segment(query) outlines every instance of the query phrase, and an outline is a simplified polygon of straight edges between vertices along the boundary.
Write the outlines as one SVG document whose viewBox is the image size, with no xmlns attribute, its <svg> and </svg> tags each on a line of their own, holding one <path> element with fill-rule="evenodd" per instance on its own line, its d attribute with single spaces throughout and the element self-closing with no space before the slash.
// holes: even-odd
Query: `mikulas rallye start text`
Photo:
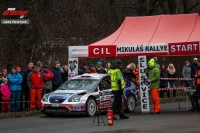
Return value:
<svg viewBox="0 0 200 133">
<path fill-rule="evenodd" d="M 57 90 L 51 93 L 44 95 L 41 101 L 42 103 L 42 109 L 41 111 L 48 116 L 61 115 L 86 114 L 90 116 L 94 116 L 97 110 L 97 106 L 100 112 L 106 112 L 108 108 L 111 108 L 114 100 L 114 97 L 111 90 L 111 86 L 110 75 L 108 74 L 85 74 L 78 76 L 74 77 L 61 85 Z M 126 86 L 124 89 L 124 96 L 122 97 L 123 109 L 129 112 L 133 112 L 136 106 L 136 99 L 135 90 L 136 88 L 134 84 L 126 79 L 125 80 Z"/>
</svg>

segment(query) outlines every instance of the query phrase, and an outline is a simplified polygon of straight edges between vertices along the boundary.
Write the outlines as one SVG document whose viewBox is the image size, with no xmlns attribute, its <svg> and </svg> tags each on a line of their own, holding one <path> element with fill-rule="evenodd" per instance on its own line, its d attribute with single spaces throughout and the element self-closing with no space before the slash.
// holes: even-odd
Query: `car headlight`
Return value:
<svg viewBox="0 0 200 133">
<path fill-rule="evenodd" d="M 42 101 L 47 102 L 48 102 L 48 98 L 50 94 L 49 92 L 49 94 L 45 94 L 42 99 Z"/>
<path fill-rule="evenodd" d="M 79 102 L 81 97 L 82 96 L 76 96 L 78 95 L 74 96 L 73 96 L 68 99 L 69 102 Z"/>
</svg>

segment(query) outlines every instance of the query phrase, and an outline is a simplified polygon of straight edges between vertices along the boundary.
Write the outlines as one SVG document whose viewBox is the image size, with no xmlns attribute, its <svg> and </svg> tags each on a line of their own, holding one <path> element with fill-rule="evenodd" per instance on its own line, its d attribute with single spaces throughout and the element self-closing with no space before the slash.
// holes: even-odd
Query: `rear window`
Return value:
<svg viewBox="0 0 200 133">
<path fill-rule="evenodd" d="M 60 90 L 90 90 L 94 89 L 94 88 L 98 82 L 98 80 L 96 79 L 73 79 L 71 80 L 70 80 L 64 83 L 59 89 Z"/>
</svg>

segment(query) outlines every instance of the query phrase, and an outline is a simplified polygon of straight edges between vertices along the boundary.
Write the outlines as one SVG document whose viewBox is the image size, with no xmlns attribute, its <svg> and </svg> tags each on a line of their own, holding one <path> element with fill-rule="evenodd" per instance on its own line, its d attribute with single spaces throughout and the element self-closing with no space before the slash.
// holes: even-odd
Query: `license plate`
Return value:
<svg viewBox="0 0 200 133">
<path fill-rule="evenodd" d="M 59 104 L 51 104 L 52 107 L 59 107 Z"/>
</svg>

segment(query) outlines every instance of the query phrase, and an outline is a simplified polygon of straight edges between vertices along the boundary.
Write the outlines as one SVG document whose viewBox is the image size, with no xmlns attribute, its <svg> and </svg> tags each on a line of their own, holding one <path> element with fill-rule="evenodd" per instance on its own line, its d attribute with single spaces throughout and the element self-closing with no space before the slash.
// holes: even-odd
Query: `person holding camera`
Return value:
<svg viewBox="0 0 200 133">
<path fill-rule="evenodd" d="M 171 64 L 169 64 L 167 69 L 168 73 L 167 77 L 170 79 L 171 78 L 176 78 L 176 70 L 173 64 L 169 63 Z M 173 80 L 168 80 L 168 88 L 173 88 L 173 97 L 176 97 L 175 82 L 175 80 L 171 79 Z M 170 97 L 170 90 L 167 90 L 167 95 L 169 99 Z"/>
<path fill-rule="evenodd" d="M 112 92 L 114 95 L 114 102 L 112 107 L 113 113 L 114 115 L 114 112 L 118 111 L 120 119 L 129 119 L 129 117 L 125 116 L 122 109 L 122 98 L 121 98 L 123 94 L 123 90 L 125 86 L 124 80 L 121 69 L 122 65 L 122 61 L 121 60 L 117 60 L 115 63 L 115 65 L 111 73 L 111 86 Z M 114 120 L 116 120 L 118 119 L 114 117 Z"/>
<path fill-rule="evenodd" d="M 96 67 L 97 73 L 104 74 L 106 74 L 107 73 L 103 66 L 102 67 L 102 63 L 99 61 L 98 60 Z"/>
</svg>

